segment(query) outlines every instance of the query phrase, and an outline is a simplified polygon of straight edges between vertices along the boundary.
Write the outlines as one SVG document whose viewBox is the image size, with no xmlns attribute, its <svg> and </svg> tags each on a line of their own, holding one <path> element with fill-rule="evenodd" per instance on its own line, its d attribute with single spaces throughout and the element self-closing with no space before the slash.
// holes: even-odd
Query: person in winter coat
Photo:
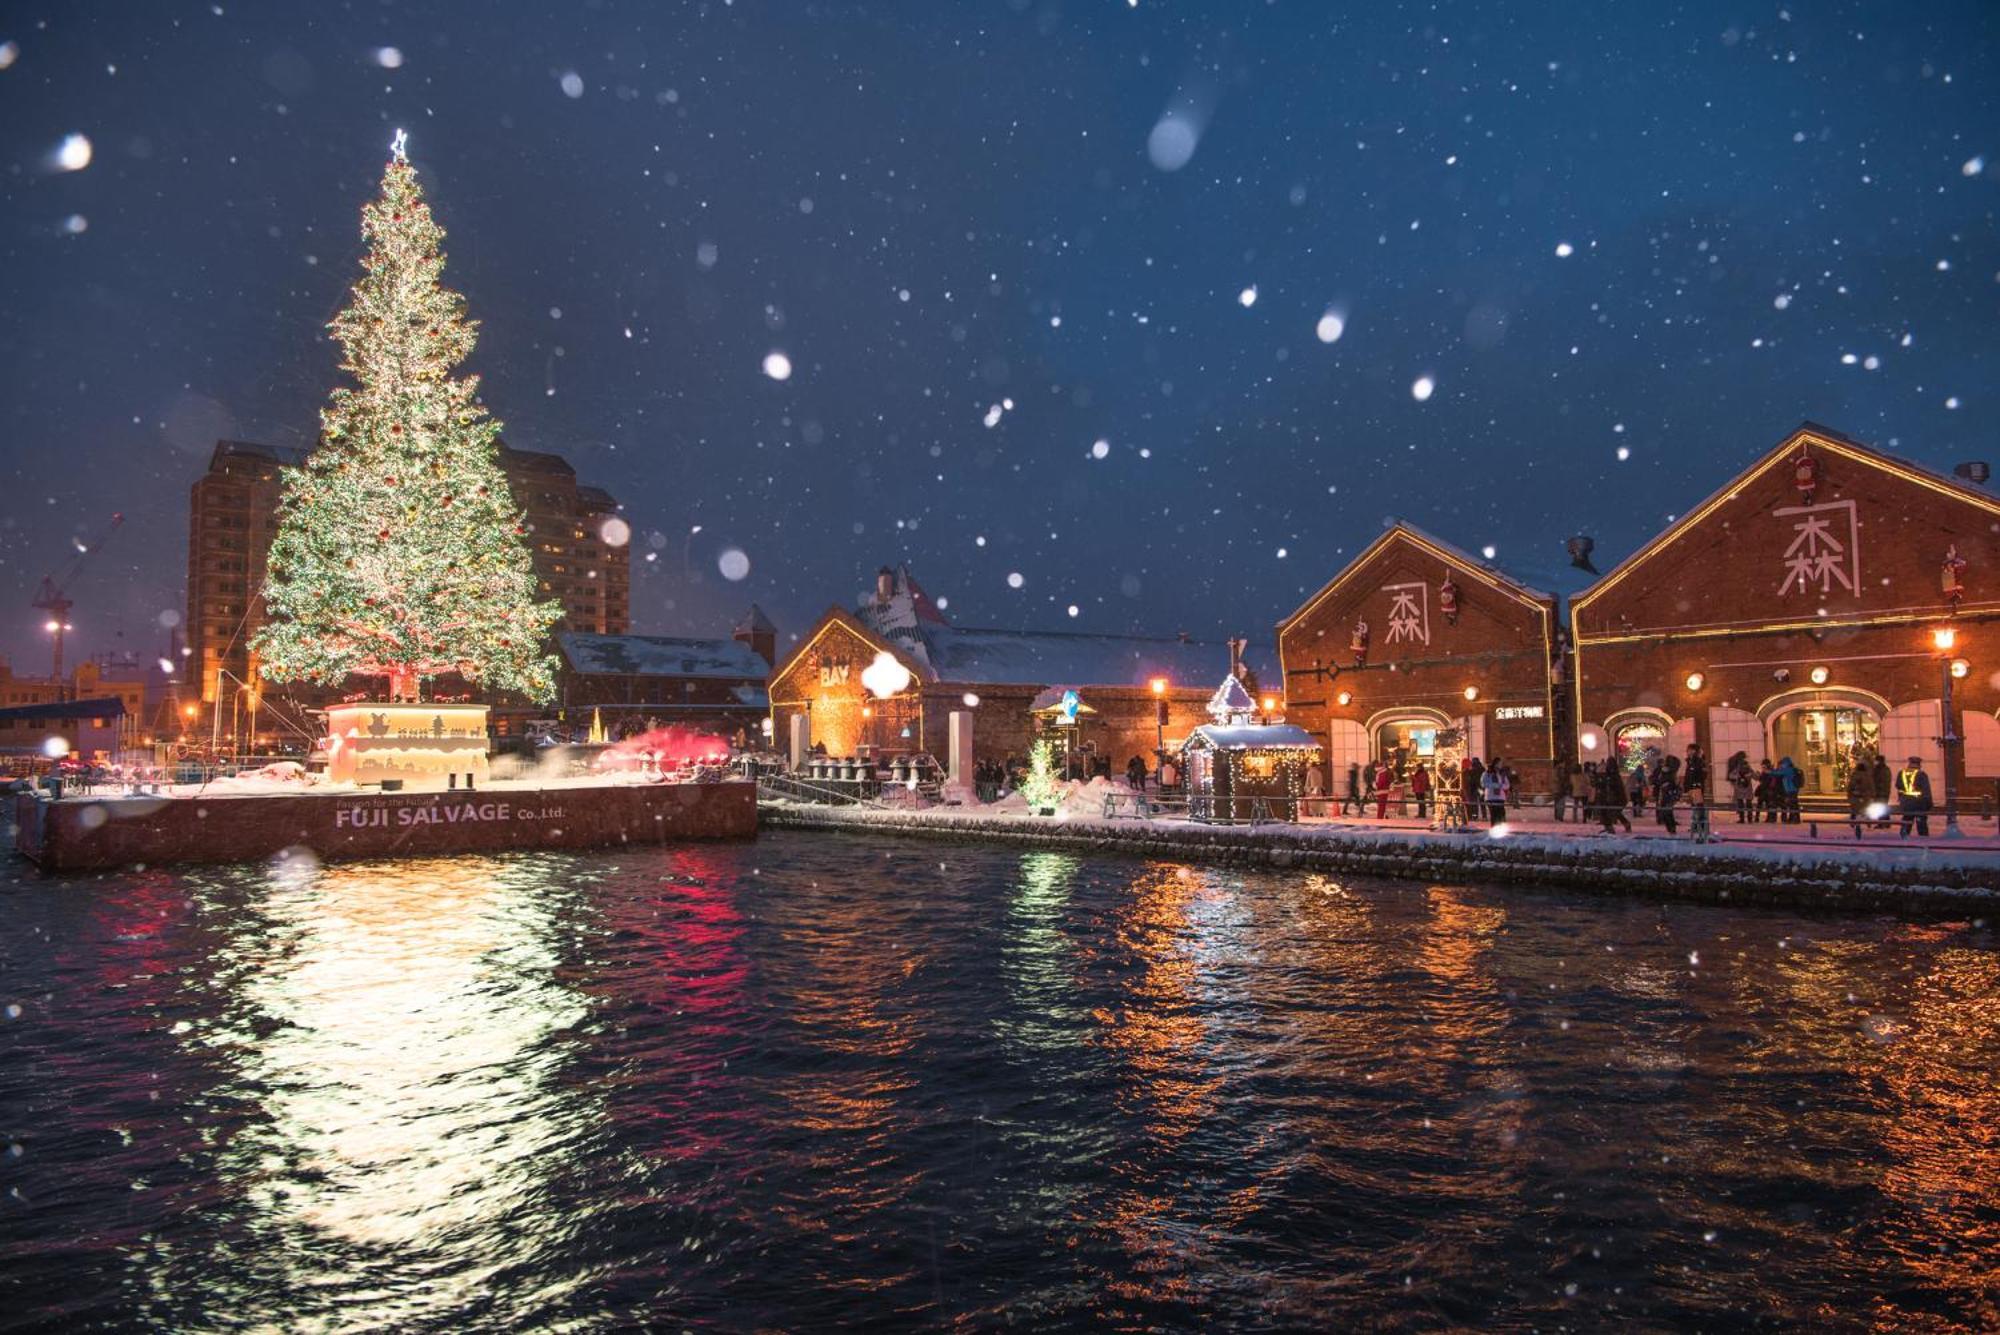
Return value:
<svg viewBox="0 0 2000 1335">
<path fill-rule="evenodd" d="M 1432 804 L 1432 780 L 1430 772 L 1426 764 L 1420 761 L 1412 772 L 1410 780 L 1410 793 L 1415 798 L 1417 819 L 1426 820 L 1430 819 Z"/>
<path fill-rule="evenodd" d="M 1505 771 L 1496 757 L 1494 764 L 1484 770 L 1480 783 L 1481 798 L 1490 825 L 1497 826 L 1505 821 L 1508 795 Z"/>
<path fill-rule="evenodd" d="M 1566 814 L 1572 805 L 1582 806 L 1581 799 L 1588 794 L 1588 782 L 1584 781 L 1581 793 L 1579 787 L 1580 770 L 1576 762 L 1570 759 L 1558 759 L 1555 765 L 1553 803 L 1553 819 L 1559 823 L 1566 821 Z M 1578 820 L 1584 819 L 1583 815 L 1579 812 Z"/>
<path fill-rule="evenodd" d="M 1679 776 L 1679 781 L 1684 791 L 1690 791 L 1707 786 L 1709 774 L 1709 766 L 1706 757 L 1699 744 L 1690 744 L 1687 750 L 1685 764 Z"/>
<path fill-rule="evenodd" d="M 1679 762 L 1674 757 L 1668 757 L 1663 760 L 1654 788 L 1655 811 L 1657 820 L 1670 836 L 1677 835 L 1677 805 L 1682 795 L 1676 773 Z"/>
<path fill-rule="evenodd" d="M 1767 756 L 1762 762 L 1756 777 L 1755 788 L 1755 807 L 1765 823 L 1776 823 L 1780 808 L 1778 793 L 1778 780 L 1774 766 Z"/>
<path fill-rule="evenodd" d="M 1891 769 L 1886 759 L 1878 751 L 1871 770 L 1875 794 L 1874 800 L 1886 810 L 1894 805 L 1894 781 Z M 1887 826 L 1886 818 L 1882 825 Z"/>
<path fill-rule="evenodd" d="M 1852 829 L 1856 838 L 1861 839 L 1863 832 L 1863 823 L 1867 809 L 1874 801 L 1874 783 L 1872 769 L 1866 765 L 1856 764 L 1851 769 L 1846 787 L 1846 794 Z"/>
<path fill-rule="evenodd" d="M 1603 772 L 1603 792 L 1600 804 L 1600 816 L 1605 834 L 1613 833 L 1614 824 L 1622 825 L 1626 833 L 1632 833 L 1632 824 L 1625 811 L 1628 798 L 1622 775 L 1622 766 L 1615 761 L 1606 762 Z"/>
<path fill-rule="evenodd" d="M 1394 768 L 1384 763 L 1375 772 L 1373 784 L 1376 807 L 1375 815 L 1378 820 L 1386 817 L 1388 803 L 1394 786 L 1395 778 Z"/>
<path fill-rule="evenodd" d="M 1485 769 L 1483 761 L 1475 755 L 1467 759 L 1463 772 L 1462 798 L 1468 824 L 1480 820 L 1483 800 L 1483 784 Z"/>
<path fill-rule="evenodd" d="M 1896 777 L 1898 804 L 1901 820 L 1900 837 L 1909 838 L 1913 824 L 1919 837 L 1929 838 L 1928 815 L 1933 805 L 1931 782 L 1919 756 L 1911 755 L 1907 765 Z"/>
<path fill-rule="evenodd" d="M 1351 762 L 1347 769 L 1342 800 L 1339 810 L 1341 815 L 1347 814 L 1351 807 L 1353 815 L 1360 816 L 1364 814 L 1361 784 L 1361 768 L 1358 762 Z"/>
<path fill-rule="evenodd" d="M 1734 808 L 1739 824 L 1754 821 L 1755 773 L 1744 752 L 1739 752 L 1732 758 L 1729 773 Z"/>
</svg>

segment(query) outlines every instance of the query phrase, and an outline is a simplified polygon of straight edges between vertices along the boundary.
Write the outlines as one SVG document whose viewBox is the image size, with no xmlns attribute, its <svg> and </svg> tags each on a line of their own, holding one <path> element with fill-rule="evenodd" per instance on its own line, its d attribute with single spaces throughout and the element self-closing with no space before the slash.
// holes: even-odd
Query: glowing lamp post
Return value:
<svg viewBox="0 0 2000 1335">
<path fill-rule="evenodd" d="M 1164 697 L 1168 684 L 1166 677 L 1153 677 L 1148 684 L 1156 702 L 1156 772 L 1163 766 L 1165 757 L 1164 746 L 1164 726 L 1167 716 L 1167 704 Z"/>
<path fill-rule="evenodd" d="M 1962 740 L 1956 734 L 1953 718 L 1953 685 L 1955 678 L 1963 676 L 1969 667 L 1964 660 L 1953 656 L 1956 645 L 1956 630 L 1948 625 L 1933 629 L 1932 644 L 1941 666 L 1941 696 L 1942 734 L 1939 739 L 1943 755 L 1943 777 L 1945 801 L 1945 822 L 1943 838 L 1963 838 L 1957 819 L 1957 788 L 1952 761 L 1952 748 Z"/>
</svg>

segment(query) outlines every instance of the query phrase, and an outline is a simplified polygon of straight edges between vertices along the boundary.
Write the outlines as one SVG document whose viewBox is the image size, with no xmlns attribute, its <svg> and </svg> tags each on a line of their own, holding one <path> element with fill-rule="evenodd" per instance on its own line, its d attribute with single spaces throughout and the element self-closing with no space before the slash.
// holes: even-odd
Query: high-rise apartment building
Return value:
<svg viewBox="0 0 2000 1335">
<path fill-rule="evenodd" d="M 199 680 L 202 700 L 209 702 L 254 680 L 247 641 L 264 622 L 263 588 L 268 553 L 275 534 L 282 468 L 302 461 L 300 452 L 243 442 L 218 441 L 207 470 L 191 487 L 187 620 L 188 676 Z M 618 511 L 616 501 L 601 488 L 579 485 L 573 467 L 554 454 L 513 450 L 502 445 L 499 461 L 525 517 L 528 545 L 543 595 L 560 602 L 564 616 L 555 629 L 619 635 L 629 631 L 630 579 L 629 544 L 605 542 L 605 527 Z"/>
<path fill-rule="evenodd" d="M 572 466 L 555 454 L 502 448 L 500 462 L 517 502 L 525 512 L 527 534 L 542 592 L 560 603 L 565 614 L 556 631 L 622 635 L 629 631 L 630 573 L 629 533 L 614 543 L 605 541 L 606 525 L 617 516 L 617 502 L 603 489 L 579 484 Z"/>
<path fill-rule="evenodd" d="M 207 471 L 191 487 L 185 679 L 199 680 L 201 700 L 213 703 L 231 682 L 238 688 L 252 680 L 247 647 L 248 637 L 263 624 L 265 563 L 275 530 L 282 467 L 300 462 L 300 452 L 226 439 L 217 443 Z"/>
</svg>

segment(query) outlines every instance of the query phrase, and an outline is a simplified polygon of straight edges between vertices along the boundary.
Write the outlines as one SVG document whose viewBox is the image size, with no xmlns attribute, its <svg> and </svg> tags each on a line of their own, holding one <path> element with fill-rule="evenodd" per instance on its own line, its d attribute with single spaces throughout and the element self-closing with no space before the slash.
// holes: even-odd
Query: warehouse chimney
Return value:
<svg viewBox="0 0 2000 1335">
<path fill-rule="evenodd" d="M 747 614 L 734 629 L 733 638 L 747 645 L 769 665 L 774 665 L 776 630 L 774 625 L 754 602 Z"/>
<path fill-rule="evenodd" d="M 1580 535 L 1570 538 L 1565 545 L 1571 562 L 1574 567 L 1595 575 L 1600 573 L 1591 561 L 1591 555 L 1594 549 L 1594 539 L 1588 536 Z"/>
</svg>

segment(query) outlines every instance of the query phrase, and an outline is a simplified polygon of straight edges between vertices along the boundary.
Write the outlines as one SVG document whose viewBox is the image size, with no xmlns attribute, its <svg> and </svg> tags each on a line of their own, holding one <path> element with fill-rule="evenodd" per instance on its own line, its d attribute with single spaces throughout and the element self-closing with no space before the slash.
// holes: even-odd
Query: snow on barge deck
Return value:
<svg viewBox="0 0 2000 1335">
<path fill-rule="evenodd" d="M 17 850 L 48 871 L 91 871 L 166 864 L 247 862 L 302 848 L 326 860 L 611 847 L 754 837 L 758 820 L 754 783 L 743 781 L 670 783 L 601 780 L 498 781 L 474 790 L 389 792 L 357 787 L 241 792 L 180 788 L 158 795 L 91 795 L 59 798 L 23 793 L 16 798 Z"/>
</svg>

